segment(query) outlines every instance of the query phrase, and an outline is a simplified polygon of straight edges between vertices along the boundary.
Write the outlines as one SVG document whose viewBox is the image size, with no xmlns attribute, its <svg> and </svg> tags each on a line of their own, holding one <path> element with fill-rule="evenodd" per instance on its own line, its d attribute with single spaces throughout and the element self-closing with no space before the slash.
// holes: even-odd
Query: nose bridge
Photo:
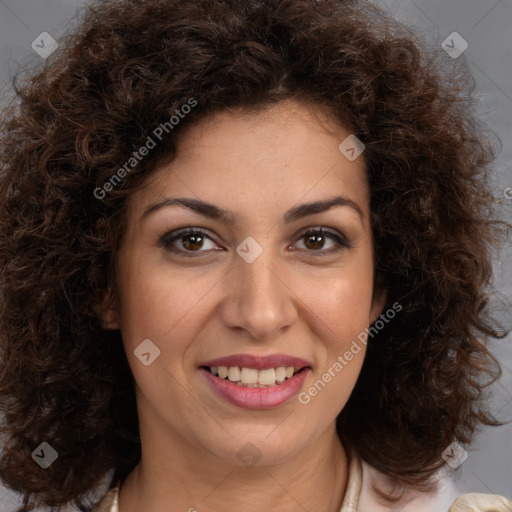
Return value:
<svg viewBox="0 0 512 512">
<path fill-rule="evenodd" d="M 235 258 L 233 271 L 229 273 L 228 280 L 227 303 L 224 308 L 224 320 L 229 326 L 242 328 L 250 332 L 254 338 L 262 339 L 273 335 L 278 331 L 291 324 L 296 319 L 296 313 L 291 292 L 286 284 L 285 276 L 268 247 L 253 261 L 249 263 L 242 257 Z"/>
</svg>

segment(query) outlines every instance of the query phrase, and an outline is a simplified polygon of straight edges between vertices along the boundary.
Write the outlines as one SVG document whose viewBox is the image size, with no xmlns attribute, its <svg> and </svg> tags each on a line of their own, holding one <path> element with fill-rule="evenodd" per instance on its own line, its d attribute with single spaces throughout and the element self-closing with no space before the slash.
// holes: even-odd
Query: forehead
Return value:
<svg viewBox="0 0 512 512">
<path fill-rule="evenodd" d="M 130 205 L 132 210 L 144 210 L 151 203 L 170 195 L 193 197 L 218 204 L 230 205 L 230 210 L 237 210 L 244 216 L 264 212 L 266 207 L 287 209 L 295 203 L 320 199 L 341 193 L 360 203 L 361 207 L 367 209 L 369 201 L 364 154 L 352 161 L 337 147 L 352 134 L 350 130 L 329 119 L 315 108 L 289 100 L 260 112 L 220 112 L 189 128 L 179 139 L 176 155 L 172 161 L 156 169 L 147 181 L 145 187 L 135 193 Z"/>
</svg>

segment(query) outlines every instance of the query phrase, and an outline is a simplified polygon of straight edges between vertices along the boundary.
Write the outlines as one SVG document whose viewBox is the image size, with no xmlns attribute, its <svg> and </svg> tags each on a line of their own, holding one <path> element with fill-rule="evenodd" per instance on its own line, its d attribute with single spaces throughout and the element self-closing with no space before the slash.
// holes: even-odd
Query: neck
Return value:
<svg viewBox="0 0 512 512">
<path fill-rule="evenodd" d="M 264 466 L 257 465 L 250 467 L 229 464 L 209 454 L 202 448 L 192 446 L 184 440 L 166 443 L 150 442 L 158 437 L 145 437 L 141 429 L 142 449 L 141 461 L 128 476 L 121 487 L 119 498 L 119 512 L 133 512 L 144 510 L 155 512 L 184 511 L 192 512 L 201 510 L 218 511 L 229 509 L 242 512 L 314 510 L 318 512 L 339 512 L 346 489 L 348 476 L 347 457 L 333 424 L 318 439 L 299 453 L 282 463 Z"/>
</svg>

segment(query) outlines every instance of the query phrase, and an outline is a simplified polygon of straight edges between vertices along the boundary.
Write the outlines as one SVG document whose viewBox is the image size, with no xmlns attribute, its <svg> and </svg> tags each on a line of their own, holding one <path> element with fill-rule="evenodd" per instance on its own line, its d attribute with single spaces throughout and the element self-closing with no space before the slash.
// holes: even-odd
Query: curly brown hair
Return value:
<svg viewBox="0 0 512 512">
<path fill-rule="evenodd" d="M 60 47 L 37 74 L 33 72 L 15 84 L 16 95 L 2 115 L 0 145 L 0 335 L 2 363 L 0 381 L 4 444 L 0 462 L 0 475 L 5 485 L 24 494 L 24 511 L 41 504 L 57 507 L 70 501 L 86 511 L 91 492 L 110 469 L 114 471 L 113 482 L 124 478 L 138 462 L 141 454 L 133 380 L 118 331 L 104 330 L 98 316 L 98 306 L 107 290 L 116 297 L 116 258 L 126 226 L 125 203 L 156 167 L 174 158 L 179 134 L 207 116 L 228 109 L 258 110 L 292 97 L 326 112 L 362 140 L 369 184 L 376 263 L 376 288 L 387 290 L 387 304 L 400 303 L 404 311 L 372 338 L 359 380 L 337 423 L 342 442 L 355 448 L 363 459 L 399 483 L 419 489 L 429 488 L 433 474 L 444 463 L 440 454 L 454 439 L 467 444 L 481 425 L 499 425 L 482 400 L 482 389 L 501 372 L 485 341 L 506 335 L 489 313 L 492 249 L 498 241 L 498 230 L 488 178 L 496 152 L 489 129 L 478 120 L 472 95 L 474 84 L 463 58 L 454 60 L 366 0 L 97 0 L 87 7 L 76 29 L 60 41 Z M 165 123 L 192 96 L 198 103 L 135 168 L 98 200 L 99 191 L 161 122 Z M 45 439 L 57 450 L 60 462 L 42 471 L 30 454 Z"/>
</svg>

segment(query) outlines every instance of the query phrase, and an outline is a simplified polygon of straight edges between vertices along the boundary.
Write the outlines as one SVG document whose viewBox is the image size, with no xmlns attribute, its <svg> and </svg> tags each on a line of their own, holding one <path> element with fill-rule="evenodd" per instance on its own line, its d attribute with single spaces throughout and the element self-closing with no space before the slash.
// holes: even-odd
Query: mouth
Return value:
<svg viewBox="0 0 512 512">
<path fill-rule="evenodd" d="M 260 369 L 247 367 L 231 366 L 201 366 L 201 368 L 206 370 L 216 377 L 246 388 L 267 388 L 281 385 L 299 373 L 307 368 L 306 366 L 297 368 L 292 366 L 283 366 Z"/>
<path fill-rule="evenodd" d="M 198 369 L 205 379 L 207 385 L 217 397 L 230 404 L 241 408 L 252 409 L 271 409 L 279 407 L 293 399 L 298 394 L 313 367 L 309 362 L 302 359 L 281 354 L 265 355 L 238 354 L 203 362 Z"/>
<path fill-rule="evenodd" d="M 237 407 L 248 409 L 275 409 L 289 402 L 299 393 L 313 367 L 308 361 L 283 354 L 264 355 L 240 354 L 233 355 L 203 362 L 198 369 L 205 379 L 208 388 L 221 400 Z"/>
</svg>

